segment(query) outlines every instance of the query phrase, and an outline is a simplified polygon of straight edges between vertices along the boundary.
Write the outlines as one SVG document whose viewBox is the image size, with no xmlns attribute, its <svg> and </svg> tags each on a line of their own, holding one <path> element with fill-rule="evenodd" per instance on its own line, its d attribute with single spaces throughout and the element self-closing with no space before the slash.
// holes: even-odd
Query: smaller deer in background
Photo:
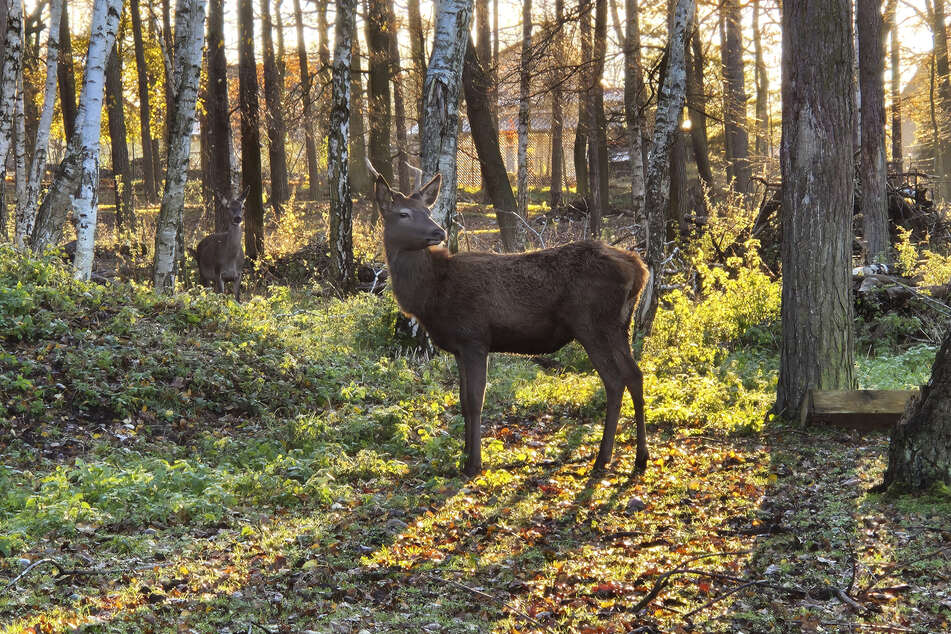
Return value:
<svg viewBox="0 0 951 634">
<path fill-rule="evenodd" d="M 225 292 L 225 282 L 233 282 L 233 289 L 235 300 L 240 302 L 240 284 L 244 262 L 243 235 L 242 227 L 243 223 L 244 205 L 247 196 L 247 191 L 239 197 L 222 203 L 228 210 L 231 222 L 227 231 L 206 236 L 198 243 L 195 254 L 199 267 L 200 276 L 206 285 L 214 285 L 221 294 Z"/>
</svg>

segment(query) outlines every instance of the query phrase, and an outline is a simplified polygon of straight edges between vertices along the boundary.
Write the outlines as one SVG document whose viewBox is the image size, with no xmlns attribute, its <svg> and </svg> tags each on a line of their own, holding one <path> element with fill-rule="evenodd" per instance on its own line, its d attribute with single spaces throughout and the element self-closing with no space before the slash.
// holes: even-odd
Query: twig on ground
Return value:
<svg viewBox="0 0 951 634">
<path fill-rule="evenodd" d="M 437 581 L 448 583 L 464 590 L 495 602 L 499 601 L 499 598 L 485 592 L 449 578 L 442 577 L 431 573 L 430 577 Z M 502 608 L 507 608 L 516 614 L 534 623 L 548 633 L 552 630 L 536 619 L 528 614 L 510 605 L 507 601 Z"/>
<path fill-rule="evenodd" d="M 658 580 L 650 591 L 638 603 L 631 612 L 638 613 L 657 597 L 669 581 L 672 576 L 676 574 L 708 574 L 703 571 L 690 571 L 684 567 L 686 564 L 703 559 L 721 556 L 747 555 L 753 551 L 735 551 L 714 553 L 710 553 L 689 558 L 683 562 L 676 568 L 663 574 Z M 711 576 L 717 574 L 712 572 Z"/>
<path fill-rule="evenodd" d="M 763 581 L 753 580 L 742 584 L 731 589 L 721 594 L 695 609 L 682 615 L 685 620 L 700 612 L 712 606 L 718 602 L 751 586 L 759 585 Z"/>
<path fill-rule="evenodd" d="M 895 632 L 916 632 L 921 631 L 902 626 L 891 624 L 876 624 L 857 622 L 827 621 L 821 621 L 817 624 L 840 628 L 848 628 L 848 632 L 856 628 L 861 629 L 869 629 L 878 631 Z M 804 625 L 808 622 L 801 620 L 791 620 L 790 623 L 794 623 L 800 625 Z M 816 622 L 811 620 L 810 624 L 814 626 Z"/>
<path fill-rule="evenodd" d="M 859 614 L 863 614 L 867 611 L 865 607 L 858 603 L 848 595 L 846 591 L 840 588 L 836 588 L 836 596 L 844 603 L 854 611 Z"/>
<path fill-rule="evenodd" d="M 0 595 L 4 594 L 8 590 L 35 568 L 45 563 L 51 563 L 58 567 L 59 565 L 55 559 L 49 558 L 44 558 L 32 563 L 4 587 L 2 591 L 0 591 Z"/>
</svg>

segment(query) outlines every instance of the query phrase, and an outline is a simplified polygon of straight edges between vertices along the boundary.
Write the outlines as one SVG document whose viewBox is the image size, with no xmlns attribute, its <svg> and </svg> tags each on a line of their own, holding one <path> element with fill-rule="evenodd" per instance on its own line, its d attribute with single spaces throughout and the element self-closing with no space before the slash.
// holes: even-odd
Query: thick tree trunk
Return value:
<svg viewBox="0 0 951 634">
<path fill-rule="evenodd" d="M 827 0 L 814 3 L 784 3 L 782 10 L 783 60 L 782 208 L 783 241 L 782 338 L 776 412 L 787 416 L 797 412 L 807 389 L 851 389 L 854 383 L 851 278 L 853 184 L 852 123 L 855 115 L 851 80 L 853 56 L 851 0 Z"/>
<path fill-rule="evenodd" d="M 463 72 L 463 80 L 468 118 L 486 189 L 495 211 L 503 248 L 506 252 L 514 252 L 519 248 L 518 219 L 514 214 L 517 209 L 517 202 L 508 179 L 508 175 L 500 151 L 498 130 L 490 110 L 488 87 L 490 81 L 487 71 L 478 58 L 474 45 L 470 36 L 466 50 Z"/>
<path fill-rule="evenodd" d="M 433 177 L 438 171 L 442 177 L 442 193 L 432 211 L 432 217 L 447 230 L 450 251 L 458 251 L 458 227 L 455 223 L 457 183 L 456 161 L 459 121 L 459 102 L 463 61 L 472 19 L 472 0 L 440 0 L 436 14 L 433 50 L 429 61 L 424 89 L 424 117 L 421 136 L 422 163 L 421 168 L 424 174 L 424 180 Z"/>
<path fill-rule="evenodd" d="M 521 53 L 519 69 L 520 84 L 517 132 L 517 212 L 522 219 L 528 220 L 527 210 L 528 204 L 528 147 L 530 104 L 532 53 L 532 20 L 531 16 L 532 6 L 531 0 L 522 0 L 522 36 Z"/>
<path fill-rule="evenodd" d="M 887 469 L 884 475 L 882 489 L 894 485 L 898 488 L 917 490 L 925 490 L 938 483 L 951 485 L 951 330 L 944 339 L 934 362 L 930 379 L 921 392 L 909 406 L 901 422 L 892 430 Z"/>
<path fill-rule="evenodd" d="M 602 83 L 606 53 L 607 25 L 607 0 L 595 0 L 595 16 L 593 40 L 592 61 L 587 93 L 589 129 L 588 143 L 589 178 L 591 194 L 591 204 L 589 208 L 589 226 L 592 238 L 600 238 L 602 219 L 609 209 L 608 164 L 607 141 L 606 136 L 607 124 L 604 111 L 604 89 Z"/>
<path fill-rule="evenodd" d="M 333 99 L 328 146 L 331 192 L 330 237 L 334 278 L 341 292 L 348 292 L 353 286 L 352 216 L 352 202 L 348 170 L 349 160 L 348 150 L 349 134 L 351 76 L 351 54 L 354 36 L 356 0 L 338 0 L 335 27 L 335 47 L 333 71 Z"/>
<path fill-rule="evenodd" d="M 174 116 L 170 123 L 171 130 L 169 138 L 168 159 L 165 180 L 165 187 L 156 228 L 153 280 L 156 291 L 168 293 L 173 292 L 183 256 L 183 217 L 191 137 L 201 72 L 204 35 L 205 0 L 176 0 L 174 55 L 172 81 L 172 91 L 175 97 Z"/>
<path fill-rule="evenodd" d="M 391 41 L 389 31 L 392 27 L 388 18 L 385 0 L 367 0 L 366 38 L 369 58 L 368 92 L 369 154 L 371 162 L 379 173 L 390 183 L 394 183 L 390 139 L 392 125 L 390 113 L 391 106 L 389 85 L 390 73 L 389 65 Z"/>
<path fill-rule="evenodd" d="M 364 105 L 359 40 L 356 34 L 352 37 L 353 43 L 351 66 L 351 77 L 350 142 L 350 153 L 351 157 L 349 169 L 352 190 L 369 196 L 372 183 L 369 172 L 366 166 L 367 153 L 365 131 Z"/>
<path fill-rule="evenodd" d="M 769 151 L 768 110 L 768 76 L 762 48 L 762 39 L 759 20 L 760 14 L 760 0 L 753 0 L 753 37 L 755 61 L 755 76 L 756 98 L 755 106 L 756 116 L 756 122 L 755 153 L 761 161 L 766 157 Z"/>
<path fill-rule="evenodd" d="M 730 149 L 728 174 L 733 181 L 736 191 L 746 194 L 749 190 L 750 173 L 746 106 L 741 19 L 739 0 L 724 0 L 721 8 L 725 25 L 724 63 L 725 101 L 725 133 L 728 139 L 727 144 Z"/>
<path fill-rule="evenodd" d="M 78 192 L 71 198 L 76 219 L 76 248 L 74 258 L 74 277 L 85 281 L 91 278 L 98 210 L 100 132 L 104 90 L 104 75 L 108 56 L 114 44 L 122 11 L 122 0 L 95 0 L 91 22 L 91 31 L 83 81 L 83 87 L 77 117 L 77 143 L 73 144 L 80 156 L 80 167 L 78 177 Z"/>
<path fill-rule="evenodd" d="M 253 11 L 250 0 L 237 0 L 238 8 L 239 64 L 239 104 L 241 116 L 241 160 L 242 190 L 248 193 L 245 205 L 245 250 L 248 257 L 254 261 L 263 255 L 263 238 L 264 220 L 259 118 L 259 99 L 254 46 Z"/>
<path fill-rule="evenodd" d="M 139 0 L 130 0 L 130 9 L 135 51 L 138 85 L 140 129 L 140 137 L 142 141 L 143 173 L 144 196 L 147 201 L 154 203 L 157 199 L 157 181 L 155 173 L 151 127 L 150 100 L 148 72 L 145 59 L 141 15 Z"/>
<path fill-rule="evenodd" d="M 626 21 L 625 44 L 625 68 L 624 81 L 625 119 L 627 130 L 631 172 L 631 205 L 635 217 L 640 217 L 644 213 L 645 195 L 645 165 L 642 147 L 642 140 L 645 124 L 641 110 L 643 81 L 642 82 L 639 18 L 640 11 L 637 0 L 625 0 Z"/>
<path fill-rule="evenodd" d="M 58 79 L 61 107 L 65 134 L 67 142 L 73 137 L 75 131 L 77 111 L 75 77 L 73 66 L 73 59 L 68 7 L 64 1 L 59 29 L 60 52 L 61 58 L 58 68 Z"/>
<path fill-rule="evenodd" d="M 937 107 L 941 114 L 938 119 L 943 122 L 951 111 L 951 78 L 949 78 L 949 61 L 947 33 L 945 19 L 944 0 L 933 0 L 932 23 L 933 35 L 933 52 L 938 96 Z M 935 171 L 939 178 L 935 188 L 937 196 L 946 200 L 951 198 L 951 186 L 945 180 L 951 169 L 947 144 L 948 134 L 946 125 L 942 124 L 936 127 L 937 142 L 934 149 L 935 165 Z"/>
<path fill-rule="evenodd" d="M 887 176 L 885 138 L 883 21 L 881 12 L 882 0 L 857 0 L 857 17 L 861 103 L 861 183 L 864 238 L 867 244 L 867 263 L 887 262 L 889 258 L 889 243 L 886 183 Z"/>
<path fill-rule="evenodd" d="M 387 15 L 390 23 L 389 34 L 390 47 L 389 58 L 390 77 L 393 91 L 393 109 L 397 150 L 397 171 L 399 178 L 399 186 L 402 191 L 410 191 L 412 187 L 408 167 L 408 144 L 405 105 L 402 87 L 402 76 L 398 42 L 398 33 L 393 6 L 393 0 L 387 0 Z"/>
<path fill-rule="evenodd" d="M 113 175 L 117 193 L 115 222 L 117 227 L 133 227 L 135 220 L 133 206 L 132 179 L 126 135 L 126 126 L 123 105 L 123 93 L 121 77 L 121 59 L 117 45 L 114 45 L 107 64 L 106 75 L 106 96 Z"/>
<path fill-rule="evenodd" d="M 310 198 L 315 200 L 319 181 L 319 174 L 317 150 L 313 126 L 311 76 L 309 68 L 303 31 L 301 0 L 294 0 L 295 23 L 297 34 L 297 49 L 300 71 L 302 110 L 301 126 L 303 127 L 305 139 L 305 151 L 308 173 L 308 179 Z"/>
<path fill-rule="evenodd" d="M 276 217 L 281 216 L 284 203 L 289 199 L 289 189 L 285 149 L 286 137 L 282 99 L 283 91 L 274 52 L 270 0 L 261 0 L 260 6 L 262 27 L 263 71 L 265 90 L 266 113 L 265 118 L 268 141 L 271 184 L 270 201 Z"/>
<path fill-rule="evenodd" d="M 648 216 L 647 264 L 650 274 L 650 281 L 640 304 L 637 323 L 638 330 L 645 336 L 650 334 L 656 312 L 663 275 L 662 270 L 665 257 L 665 218 L 670 192 L 670 162 L 671 149 L 677 135 L 686 92 L 685 43 L 695 11 L 695 0 L 678 0 L 669 26 L 668 63 L 666 75 L 659 96 L 653 136 L 653 149 L 649 157 L 646 193 L 646 209 Z"/>
<path fill-rule="evenodd" d="M 889 30 L 891 41 L 890 55 L 891 67 L 890 72 L 891 110 L 892 160 L 897 164 L 898 172 L 902 171 L 903 152 L 902 143 L 902 115 L 901 74 L 899 39 L 898 28 L 896 18 L 896 0 L 890 0 L 890 8 L 887 12 Z"/>
<path fill-rule="evenodd" d="M 207 137 L 210 160 L 208 178 L 213 194 L 212 198 L 215 211 L 215 232 L 225 232 L 231 224 L 231 215 L 226 204 L 233 198 L 232 183 L 232 162 L 233 144 L 230 117 L 227 63 L 224 39 L 224 0 L 210 0 L 208 17 L 207 108 L 208 133 Z"/>
<path fill-rule="evenodd" d="M 46 168 L 50 132 L 56 99 L 57 71 L 59 64 L 59 48 L 60 26 L 65 0 L 51 0 L 49 30 L 46 63 L 46 77 L 43 107 L 37 127 L 34 149 L 27 186 L 25 203 L 22 208 L 22 216 L 17 218 L 15 238 L 15 243 L 18 249 L 24 249 L 35 224 L 37 207 L 42 178 Z"/>
<path fill-rule="evenodd" d="M 709 156 L 706 116 L 706 98 L 703 81 L 703 61 L 699 30 L 694 30 L 690 43 L 686 51 L 687 77 L 687 96 L 688 112 L 691 125 L 690 130 L 691 143 L 700 179 L 707 188 L 712 189 L 714 185 L 712 169 Z"/>
</svg>

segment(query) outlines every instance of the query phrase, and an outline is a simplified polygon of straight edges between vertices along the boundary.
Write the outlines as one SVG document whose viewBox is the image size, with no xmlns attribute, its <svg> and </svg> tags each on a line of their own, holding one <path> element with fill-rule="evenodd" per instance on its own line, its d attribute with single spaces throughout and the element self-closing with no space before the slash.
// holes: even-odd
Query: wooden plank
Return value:
<svg viewBox="0 0 951 634">
<path fill-rule="evenodd" d="M 864 431 L 886 430 L 899 421 L 904 412 L 908 401 L 918 390 L 809 390 L 803 401 L 801 412 L 801 422 L 813 424 L 824 424 L 857 429 Z"/>
</svg>

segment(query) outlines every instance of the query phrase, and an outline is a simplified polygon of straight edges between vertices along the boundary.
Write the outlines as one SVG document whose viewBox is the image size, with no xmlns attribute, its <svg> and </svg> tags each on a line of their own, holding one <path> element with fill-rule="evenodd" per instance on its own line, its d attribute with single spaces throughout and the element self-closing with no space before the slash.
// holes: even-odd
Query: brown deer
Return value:
<svg viewBox="0 0 951 634">
<path fill-rule="evenodd" d="M 473 252 L 452 255 L 439 245 L 446 237 L 445 231 L 432 220 L 430 210 L 439 196 L 440 174 L 408 196 L 394 191 L 371 165 L 375 180 L 375 198 L 383 219 L 383 242 L 393 291 L 402 310 L 420 320 L 435 344 L 455 356 L 460 374 L 460 402 L 465 421 L 465 475 L 472 476 L 481 471 L 481 420 L 489 352 L 540 354 L 554 352 L 575 339 L 584 347 L 604 384 L 607 403 L 603 435 L 594 468 L 602 471 L 611 460 L 624 388 L 630 392 L 635 408 L 637 431 L 636 469 L 643 470 L 648 459 L 644 413 L 642 374 L 630 352 L 629 333 L 632 315 L 649 275 L 639 255 L 590 240 L 513 256 Z"/>
<path fill-rule="evenodd" d="M 233 282 L 233 292 L 236 301 L 240 301 L 240 285 L 244 261 L 243 238 L 242 227 L 245 201 L 247 196 L 247 192 L 238 198 L 223 201 L 222 205 L 226 207 L 231 218 L 231 223 L 227 231 L 208 235 L 199 242 L 195 251 L 195 256 L 198 262 L 200 276 L 207 285 L 214 285 L 220 293 L 224 293 L 224 282 Z"/>
</svg>

